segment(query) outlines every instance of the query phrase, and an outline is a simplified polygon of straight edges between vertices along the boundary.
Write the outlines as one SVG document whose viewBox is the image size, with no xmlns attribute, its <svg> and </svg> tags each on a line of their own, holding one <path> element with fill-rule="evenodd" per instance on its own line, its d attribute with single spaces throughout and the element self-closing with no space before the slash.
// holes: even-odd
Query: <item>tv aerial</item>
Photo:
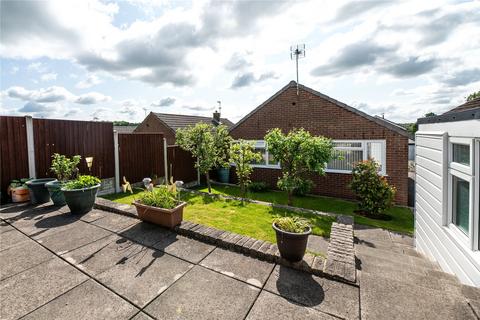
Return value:
<svg viewBox="0 0 480 320">
<path fill-rule="evenodd" d="M 296 64 L 296 73 L 297 91 L 297 95 L 299 95 L 299 75 L 298 60 L 305 57 L 305 44 L 298 44 L 296 45 L 292 45 L 290 48 L 290 54 L 291 60 L 295 60 Z"/>
</svg>

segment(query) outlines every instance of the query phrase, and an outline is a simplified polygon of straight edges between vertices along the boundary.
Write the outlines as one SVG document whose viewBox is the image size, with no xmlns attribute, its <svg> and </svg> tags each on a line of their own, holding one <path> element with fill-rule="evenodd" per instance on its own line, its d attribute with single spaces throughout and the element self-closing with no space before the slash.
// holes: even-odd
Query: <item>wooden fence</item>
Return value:
<svg viewBox="0 0 480 320">
<path fill-rule="evenodd" d="M 195 160 L 189 152 L 183 150 L 179 147 L 175 145 L 167 146 L 168 163 L 169 179 L 172 175 L 175 180 L 180 180 L 186 183 L 188 182 L 197 181 L 197 171 L 194 166 L 195 164 Z"/>
</svg>

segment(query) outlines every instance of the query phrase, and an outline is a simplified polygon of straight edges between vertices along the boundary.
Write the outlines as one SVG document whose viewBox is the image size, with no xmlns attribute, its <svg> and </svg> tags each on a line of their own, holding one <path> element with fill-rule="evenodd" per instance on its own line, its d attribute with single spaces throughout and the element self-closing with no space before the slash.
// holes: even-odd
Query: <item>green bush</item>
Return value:
<svg viewBox="0 0 480 320">
<path fill-rule="evenodd" d="M 157 188 L 150 192 L 148 190 L 141 194 L 138 200 L 142 204 L 155 207 L 167 209 L 171 209 L 177 206 L 178 202 L 177 197 L 177 192 L 169 189 L 165 186 L 161 186 Z"/>
<path fill-rule="evenodd" d="M 312 189 L 314 184 L 313 183 L 311 180 L 302 180 L 301 182 L 300 180 L 296 188 L 294 189 L 293 194 L 299 196 L 304 196 L 310 193 L 311 189 Z"/>
<path fill-rule="evenodd" d="M 308 220 L 295 216 L 293 217 L 277 217 L 272 221 L 276 225 L 275 226 L 284 231 L 294 233 L 302 233 L 304 232 L 308 229 L 309 225 Z"/>
<path fill-rule="evenodd" d="M 100 179 L 96 177 L 88 175 L 79 175 L 77 179 L 67 182 L 63 187 L 67 190 L 71 190 L 87 188 L 95 186 L 101 183 Z"/>
<path fill-rule="evenodd" d="M 268 188 L 267 184 L 264 182 L 251 182 L 248 187 L 248 189 L 252 192 L 265 192 Z"/>
<path fill-rule="evenodd" d="M 353 192 L 359 200 L 359 209 L 374 217 L 379 215 L 389 208 L 393 205 L 393 201 L 396 191 L 395 187 L 388 184 L 387 179 L 383 176 L 379 175 L 378 171 L 379 167 L 378 163 L 373 160 L 366 160 L 355 165 L 352 172 L 352 180 L 350 187 Z"/>
<path fill-rule="evenodd" d="M 77 172 L 78 171 L 77 166 L 81 159 L 81 155 L 76 155 L 71 158 L 66 157 L 65 155 L 61 155 L 57 153 L 52 155 L 52 160 L 50 170 L 56 174 L 58 181 L 64 182 L 68 180 L 72 179 Z"/>
</svg>

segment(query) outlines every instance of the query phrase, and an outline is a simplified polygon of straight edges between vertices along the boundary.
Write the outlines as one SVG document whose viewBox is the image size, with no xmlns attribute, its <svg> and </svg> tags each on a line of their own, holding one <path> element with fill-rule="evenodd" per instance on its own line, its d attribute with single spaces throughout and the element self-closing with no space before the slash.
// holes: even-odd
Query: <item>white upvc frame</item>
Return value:
<svg viewBox="0 0 480 320">
<path fill-rule="evenodd" d="M 457 171 L 462 172 L 469 175 L 473 175 L 474 169 L 474 140 L 471 138 L 466 138 L 450 137 L 448 144 L 448 160 L 449 168 L 455 169 Z M 470 165 L 469 166 L 459 163 L 453 161 L 453 144 L 467 145 L 469 146 L 470 154 L 469 161 Z"/>
<path fill-rule="evenodd" d="M 473 212 L 473 216 L 474 234 L 472 240 L 472 249 L 478 251 L 480 250 L 480 138 L 476 138 L 474 142 L 474 158 L 473 158 L 475 166 L 474 171 L 475 175 L 474 176 L 474 187 Z"/>
</svg>

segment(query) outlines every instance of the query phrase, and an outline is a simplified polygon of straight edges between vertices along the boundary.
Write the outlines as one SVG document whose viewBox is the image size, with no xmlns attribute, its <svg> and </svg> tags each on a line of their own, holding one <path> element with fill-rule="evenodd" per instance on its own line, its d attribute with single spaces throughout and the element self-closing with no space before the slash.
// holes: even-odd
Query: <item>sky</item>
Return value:
<svg viewBox="0 0 480 320">
<path fill-rule="evenodd" d="M 236 122 L 295 78 L 295 62 L 290 59 L 290 46 L 305 43 L 306 55 L 299 62 L 299 82 L 333 98 L 373 115 L 384 115 L 387 119 L 398 122 L 412 122 L 429 112 L 442 113 L 464 102 L 467 95 L 480 89 L 480 1 L 308 1 L 180 1 L 146 0 L 105 1 L 93 0 L 69 1 L 1 1 L 0 30 L 0 114 L 63 119 L 140 122 L 149 111 L 210 116 L 221 101 L 222 116 Z"/>
</svg>

